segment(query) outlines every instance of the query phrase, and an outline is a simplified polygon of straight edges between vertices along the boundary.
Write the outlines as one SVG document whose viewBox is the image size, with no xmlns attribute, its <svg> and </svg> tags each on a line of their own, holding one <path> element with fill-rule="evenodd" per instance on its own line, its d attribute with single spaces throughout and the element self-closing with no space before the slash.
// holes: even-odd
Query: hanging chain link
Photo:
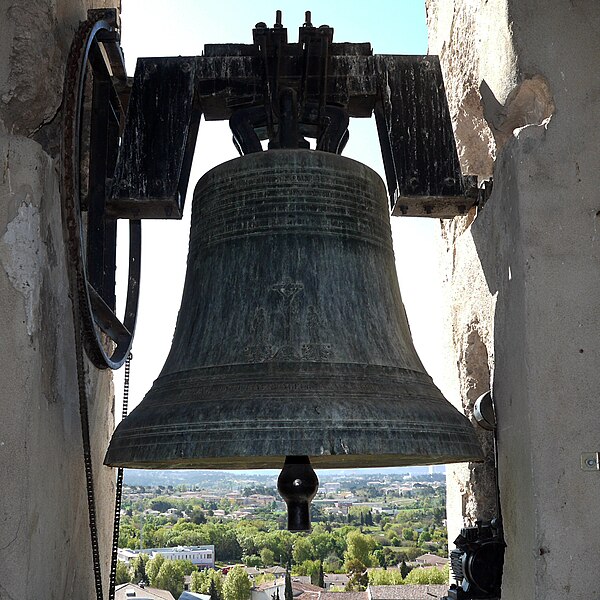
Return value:
<svg viewBox="0 0 600 600">
<path fill-rule="evenodd" d="M 61 164 L 61 178 L 62 206 L 68 261 L 74 325 L 74 339 L 77 379 L 88 512 L 96 600 L 104 600 L 95 496 L 88 403 L 87 376 L 85 357 L 84 330 L 82 308 L 77 299 L 86 289 L 85 269 L 80 260 L 79 182 L 74 167 L 74 157 L 78 156 L 76 149 L 79 139 L 79 128 L 77 124 L 81 108 L 79 101 L 90 43 L 92 39 L 100 29 L 112 30 L 111 20 L 114 12 L 98 10 L 80 26 L 74 37 L 67 60 L 63 101 L 63 142 Z M 123 469 L 118 469 L 117 475 L 115 509 L 109 587 L 109 599 L 114 600 L 123 475 Z M 123 416 L 127 414 L 131 354 L 129 353 L 125 370 Z"/>
<path fill-rule="evenodd" d="M 109 580 L 109 600 L 115 600 L 117 558 L 121 509 L 124 468 L 117 468 L 116 489 L 112 544 L 111 565 Z M 129 353 L 125 364 L 123 394 L 122 419 L 126 419 L 128 412 L 130 365 L 133 354 Z"/>
</svg>

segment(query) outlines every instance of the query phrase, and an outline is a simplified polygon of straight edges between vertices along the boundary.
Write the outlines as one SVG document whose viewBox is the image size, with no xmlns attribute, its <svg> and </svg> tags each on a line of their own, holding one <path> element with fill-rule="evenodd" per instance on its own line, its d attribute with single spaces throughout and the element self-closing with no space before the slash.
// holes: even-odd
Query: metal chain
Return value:
<svg viewBox="0 0 600 600">
<path fill-rule="evenodd" d="M 103 591 L 93 473 L 87 393 L 82 318 L 80 303 L 77 299 L 82 292 L 85 284 L 80 258 L 79 241 L 79 183 L 75 175 L 73 161 L 77 155 L 75 148 L 77 143 L 75 122 L 78 117 L 78 94 L 82 79 L 88 41 L 98 23 L 103 15 L 97 14 L 95 19 L 90 19 L 81 24 L 73 40 L 67 61 L 63 101 L 64 118 L 63 141 L 61 164 L 62 211 L 67 245 L 67 260 L 69 275 L 74 325 L 74 340 L 80 416 L 81 426 L 86 489 L 96 600 L 103 600 Z"/>
<path fill-rule="evenodd" d="M 76 355 L 79 398 L 79 405 L 83 445 L 84 465 L 86 480 L 86 489 L 88 505 L 88 512 L 94 577 L 97 600 L 103 600 L 103 593 L 97 521 L 93 476 L 87 396 L 85 372 L 83 357 L 83 346 L 81 335 L 76 335 Z"/>
<path fill-rule="evenodd" d="M 121 511 L 123 480 L 124 471 L 122 467 L 117 469 L 115 508 L 114 513 L 112 545 L 111 564 L 109 579 L 109 600 L 115 600 L 117 558 Z M 130 365 L 132 357 L 130 352 L 125 363 L 123 394 L 122 419 L 126 418 L 128 414 L 129 384 L 130 372 Z"/>
</svg>

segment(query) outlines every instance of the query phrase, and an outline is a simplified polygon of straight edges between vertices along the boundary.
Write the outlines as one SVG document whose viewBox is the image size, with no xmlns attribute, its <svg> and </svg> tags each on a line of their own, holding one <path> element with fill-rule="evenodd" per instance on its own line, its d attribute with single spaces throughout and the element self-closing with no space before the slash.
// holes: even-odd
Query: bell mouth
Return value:
<svg viewBox="0 0 600 600">
<path fill-rule="evenodd" d="M 426 373 L 406 369 L 368 365 L 317 363 L 304 364 L 282 363 L 266 363 L 198 369 L 160 377 L 142 403 L 117 427 L 105 459 L 105 465 L 132 468 L 173 469 L 248 469 L 281 468 L 288 455 L 308 455 L 315 468 L 361 468 L 440 464 L 482 460 L 482 454 L 474 429 L 470 422 L 445 400 Z"/>
</svg>

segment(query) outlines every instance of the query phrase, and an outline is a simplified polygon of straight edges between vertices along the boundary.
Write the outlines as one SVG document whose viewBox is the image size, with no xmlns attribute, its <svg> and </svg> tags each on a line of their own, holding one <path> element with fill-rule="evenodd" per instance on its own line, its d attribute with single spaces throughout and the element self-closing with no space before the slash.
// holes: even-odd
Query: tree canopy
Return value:
<svg viewBox="0 0 600 600">
<path fill-rule="evenodd" d="M 247 574 L 243 568 L 239 566 L 234 566 L 226 575 L 222 590 L 223 600 L 248 600 L 251 594 L 251 583 Z"/>
</svg>

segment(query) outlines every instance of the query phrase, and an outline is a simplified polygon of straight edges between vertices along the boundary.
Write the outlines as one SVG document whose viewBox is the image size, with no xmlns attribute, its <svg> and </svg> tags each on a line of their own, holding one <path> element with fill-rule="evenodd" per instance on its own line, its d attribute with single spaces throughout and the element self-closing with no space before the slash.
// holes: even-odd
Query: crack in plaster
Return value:
<svg viewBox="0 0 600 600">
<path fill-rule="evenodd" d="M 13 538 L 4 545 L 0 547 L 0 551 L 2 551 L 6 550 L 17 541 L 21 527 L 23 519 L 23 514 L 21 513 L 17 526 L 15 533 Z"/>
</svg>

